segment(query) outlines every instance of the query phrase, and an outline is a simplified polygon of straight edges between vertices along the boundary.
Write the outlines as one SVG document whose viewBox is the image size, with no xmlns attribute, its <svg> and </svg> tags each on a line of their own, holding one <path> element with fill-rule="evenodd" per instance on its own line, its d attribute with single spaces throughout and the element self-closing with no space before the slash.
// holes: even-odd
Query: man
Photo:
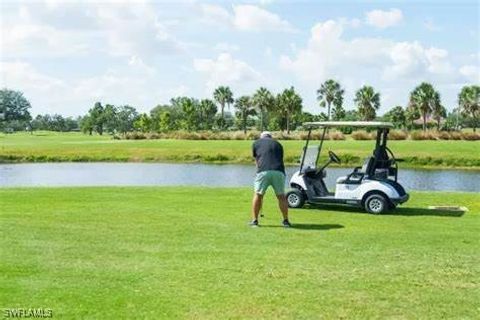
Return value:
<svg viewBox="0 0 480 320">
<path fill-rule="evenodd" d="M 258 217 L 262 204 L 264 195 L 269 186 L 273 187 L 278 200 L 279 207 L 283 216 L 283 227 L 291 227 L 288 217 L 288 205 L 285 194 L 285 169 L 283 161 L 283 148 L 281 144 L 272 138 L 272 133 L 265 131 L 261 133 L 260 138 L 253 143 L 252 150 L 256 162 L 257 172 L 254 184 L 254 194 L 252 202 L 252 213 L 253 219 L 250 223 L 251 226 L 258 227 Z"/>
</svg>

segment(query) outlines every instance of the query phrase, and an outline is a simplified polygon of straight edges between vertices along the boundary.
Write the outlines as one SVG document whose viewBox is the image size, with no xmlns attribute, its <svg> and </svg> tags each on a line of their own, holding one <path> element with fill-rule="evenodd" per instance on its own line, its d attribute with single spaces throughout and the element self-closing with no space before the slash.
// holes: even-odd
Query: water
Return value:
<svg viewBox="0 0 480 320">
<path fill-rule="evenodd" d="M 30 163 L 26 164 L 0 164 L 0 187 L 30 186 L 176 186 L 181 185 L 226 187 L 251 186 L 255 173 L 254 167 L 250 165 L 178 164 L 149 163 Z M 480 171 L 452 170 L 424 170 L 400 169 L 399 180 L 408 190 L 440 190 L 480 192 Z M 326 182 L 328 187 L 333 190 L 336 178 L 350 173 L 352 169 L 340 168 L 329 168 L 327 172 Z M 287 173 L 288 179 L 298 167 L 287 167 Z"/>
</svg>

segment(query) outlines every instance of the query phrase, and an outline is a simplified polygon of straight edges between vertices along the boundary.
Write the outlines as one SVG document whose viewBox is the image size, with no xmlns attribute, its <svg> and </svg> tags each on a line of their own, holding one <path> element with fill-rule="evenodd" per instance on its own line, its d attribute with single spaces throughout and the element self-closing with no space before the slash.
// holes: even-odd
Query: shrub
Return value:
<svg viewBox="0 0 480 320">
<path fill-rule="evenodd" d="M 356 131 L 352 133 L 351 136 L 354 140 L 372 140 L 373 138 L 373 136 L 369 133 L 365 131 Z"/>
<path fill-rule="evenodd" d="M 290 134 L 290 135 L 285 132 L 275 132 L 277 133 L 273 133 L 273 138 L 280 140 L 297 140 L 298 136 L 293 133 Z"/>
<path fill-rule="evenodd" d="M 344 140 L 346 139 L 344 135 L 341 131 L 336 131 L 334 132 L 333 132 L 329 134 L 329 138 L 332 140 Z"/>
<path fill-rule="evenodd" d="M 161 139 L 161 135 L 157 133 L 147 133 L 146 136 L 147 139 Z"/>
<path fill-rule="evenodd" d="M 463 140 L 472 141 L 480 140 L 480 134 L 472 132 L 463 132 L 461 135 Z"/>
<path fill-rule="evenodd" d="M 435 140 L 437 139 L 436 134 L 430 131 L 422 132 L 424 131 L 415 131 L 411 132 L 410 136 L 412 140 Z"/>
<path fill-rule="evenodd" d="M 315 140 L 320 140 L 322 136 L 323 132 L 323 130 L 314 130 L 316 131 L 312 131 L 311 134 L 310 139 Z M 299 139 L 304 140 L 306 140 L 308 135 L 308 133 L 303 132 L 299 134 Z M 326 134 L 325 136 L 325 140 L 329 140 L 330 139 L 329 134 Z"/>
<path fill-rule="evenodd" d="M 130 132 L 125 135 L 125 139 L 130 140 L 139 140 L 146 139 L 146 135 L 140 132 Z"/>
<path fill-rule="evenodd" d="M 438 134 L 438 138 L 442 140 L 450 140 L 451 138 L 451 136 L 449 132 L 443 131 Z"/>
<path fill-rule="evenodd" d="M 460 132 L 454 131 L 450 133 L 450 139 L 453 140 L 461 140 L 462 136 Z"/>
<path fill-rule="evenodd" d="M 232 134 L 231 133 L 230 138 L 232 138 L 234 140 L 245 140 L 246 138 L 245 134 L 242 132 L 236 132 Z"/>
<path fill-rule="evenodd" d="M 408 136 L 409 135 L 405 132 L 400 130 L 393 130 L 389 132 L 388 138 L 391 140 L 406 140 Z"/>
<path fill-rule="evenodd" d="M 247 133 L 246 138 L 246 139 L 251 140 L 255 140 L 259 138 L 260 134 L 260 132 L 256 131 L 251 131 Z"/>
</svg>

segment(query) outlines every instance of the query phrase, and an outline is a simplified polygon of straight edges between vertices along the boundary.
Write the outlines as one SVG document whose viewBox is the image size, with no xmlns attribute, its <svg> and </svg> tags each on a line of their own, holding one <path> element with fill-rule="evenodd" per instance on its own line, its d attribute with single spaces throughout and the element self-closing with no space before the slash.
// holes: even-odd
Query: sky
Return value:
<svg viewBox="0 0 480 320">
<path fill-rule="evenodd" d="M 298 1 L 262 0 L 240 1 L 129 1 L 125 0 L 79 1 L 25 1 L 1 0 L 0 5 L 0 87 L 21 91 L 32 104 L 31 114 L 57 113 L 68 116 L 82 115 L 98 101 L 118 105 L 130 105 L 145 113 L 157 105 L 167 103 L 174 96 L 189 96 L 199 98 L 211 98 L 214 88 L 220 85 L 230 85 L 235 97 L 253 94 L 261 85 L 276 93 L 292 85 L 302 95 L 305 110 L 317 114 L 322 111 L 316 100 L 316 91 L 324 81 L 331 78 L 340 82 L 346 93 L 344 105 L 347 110 L 354 109 L 353 97 L 356 90 L 364 85 L 372 85 L 381 95 L 380 115 L 396 105 L 406 106 L 410 90 L 423 81 L 431 82 L 441 94 L 443 104 L 450 111 L 456 106 L 458 93 L 463 85 L 480 84 L 480 1 L 340 1 Z"/>
</svg>

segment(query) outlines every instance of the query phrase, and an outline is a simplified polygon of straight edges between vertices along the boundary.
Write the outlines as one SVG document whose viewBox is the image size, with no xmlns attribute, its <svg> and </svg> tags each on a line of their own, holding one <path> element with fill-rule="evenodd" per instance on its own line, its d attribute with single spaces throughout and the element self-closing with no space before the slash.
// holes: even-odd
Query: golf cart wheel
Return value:
<svg viewBox="0 0 480 320">
<path fill-rule="evenodd" d="M 291 208 L 302 208 L 305 202 L 305 198 L 303 194 L 300 190 L 296 189 L 293 189 L 288 192 L 286 196 L 288 205 Z"/>
<path fill-rule="evenodd" d="M 380 214 L 388 210 L 388 203 L 384 196 L 383 196 L 379 194 L 372 194 L 366 199 L 365 204 L 365 208 L 367 212 L 374 214 Z"/>
</svg>

